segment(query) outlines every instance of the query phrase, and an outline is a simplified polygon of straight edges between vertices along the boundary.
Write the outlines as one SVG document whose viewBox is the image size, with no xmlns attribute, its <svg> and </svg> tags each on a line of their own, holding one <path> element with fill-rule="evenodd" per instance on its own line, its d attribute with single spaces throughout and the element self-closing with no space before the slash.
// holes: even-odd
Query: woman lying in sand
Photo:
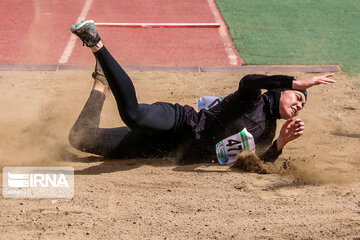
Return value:
<svg viewBox="0 0 360 240">
<path fill-rule="evenodd" d="M 248 75 L 241 79 L 238 90 L 223 99 L 209 109 L 206 107 L 198 112 L 192 106 L 159 102 L 152 104 L 139 104 L 137 100 L 134 87 L 130 78 L 111 55 L 102 43 L 93 21 L 86 20 L 71 27 L 71 31 L 78 36 L 95 55 L 97 62 L 93 76 L 95 80 L 91 93 L 79 117 L 71 130 L 69 137 L 71 145 L 79 150 L 111 158 L 126 158 L 161 157 L 176 149 L 181 148 L 183 153 L 180 163 L 213 162 L 216 157 L 221 164 L 227 164 L 233 162 L 237 154 L 245 149 L 251 150 L 255 149 L 259 158 L 265 162 L 272 162 L 276 160 L 287 143 L 296 139 L 304 133 L 304 122 L 300 119 L 293 119 L 303 107 L 307 99 L 306 89 L 315 85 L 332 83 L 336 82 L 329 78 L 332 74 L 321 76 L 299 81 L 290 76 L 280 75 L 269 76 L 263 75 Z M 100 115 L 109 86 L 115 98 L 121 118 L 127 126 L 114 128 L 99 128 Z M 276 120 L 281 118 L 288 120 L 283 124 L 278 138 L 274 141 L 276 129 Z M 260 89 L 268 89 L 263 95 Z"/>
</svg>

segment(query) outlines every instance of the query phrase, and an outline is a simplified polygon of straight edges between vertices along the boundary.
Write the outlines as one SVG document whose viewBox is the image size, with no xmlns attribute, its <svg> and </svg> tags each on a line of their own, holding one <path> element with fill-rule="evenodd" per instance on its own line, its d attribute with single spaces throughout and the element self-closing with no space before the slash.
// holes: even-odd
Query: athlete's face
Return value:
<svg viewBox="0 0 360 240">
<path fill-rule="evenodd" d="M 302 93 L 298 91 L 292 90 L 286 90 L 281 93 L 279 108 L 279 112 L 282 119 L 288 119 L 297 116 L 299 112 L 303 107 L 305 103 L 305 95 Z"/>
</svg>

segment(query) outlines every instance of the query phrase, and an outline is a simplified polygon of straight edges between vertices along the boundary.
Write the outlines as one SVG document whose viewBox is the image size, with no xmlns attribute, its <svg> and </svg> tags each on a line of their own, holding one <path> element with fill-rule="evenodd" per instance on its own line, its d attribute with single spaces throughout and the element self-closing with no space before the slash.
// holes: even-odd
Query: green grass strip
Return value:
<svg viewBox="0 0 360 240">
<path fill-rule="evenodd" d="M 341 64 L 344 70 L 351 73 L 360 73 L 360 0 L 215 0 L 228 26 L 235 45 L 246 64 Z"/>
</svg>

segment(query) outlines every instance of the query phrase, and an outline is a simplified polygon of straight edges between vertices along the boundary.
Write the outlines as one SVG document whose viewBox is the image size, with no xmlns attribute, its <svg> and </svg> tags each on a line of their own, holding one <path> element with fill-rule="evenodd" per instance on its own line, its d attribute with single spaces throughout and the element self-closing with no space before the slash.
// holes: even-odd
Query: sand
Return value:
<svg viewBox="0 0 360 240">
<path fill-rule="evenodd" d="M 173 158 L 116 160 L 108 161 L 100 157 L 79 152 L 69 145 L 67 135 L 89 94 L 91 87 L 90 71 L 63 71 L 54 72 L 0 72 L 1 128 L 0 147 L 0 166 L 69 166 L 75 168 L 75 195 L 73 199 L 6 199 L 0 196 L 0 239 L 360 239 L 360 127 L 359 123 L 360 103 L 360 80 L 344 73 L 336 73 L 337 84 L 312 88 L 309 92 L 309 100 L 300 116 L 306 123 L 305 135 L 286 146 L 280 158 L 272 166 L 264 166 L 268 171 L 252 171 L 213 164 L 201 164 L 178 166 Z M 198 73 L 130 72 L 137 90 L 137 96 L 141 102 L 167 101 L 195 105 L 197 97 L 207 95 L 224 96 L 235 90 L 243 74 L 231 73 Z M 105 103 L 101 126 L 110 127 L 122 125 L 113 97 L 109 95 Z M 310 77 L 316 74 L 293 73 L 299 79 Z"/>
</svg>

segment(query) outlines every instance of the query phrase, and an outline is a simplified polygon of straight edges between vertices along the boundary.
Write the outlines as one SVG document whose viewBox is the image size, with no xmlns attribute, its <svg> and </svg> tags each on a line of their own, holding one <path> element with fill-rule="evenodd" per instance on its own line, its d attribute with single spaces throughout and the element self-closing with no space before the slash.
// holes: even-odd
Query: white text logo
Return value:
<svg viewBox="0 0 360 240">
<path fill-rule="evenodd" d="M 5 167 L 3 170 L 3 196 L 7 198 L 72 198 L 74 194 L 74 169 L 71 167 Z"/>
</svg>

